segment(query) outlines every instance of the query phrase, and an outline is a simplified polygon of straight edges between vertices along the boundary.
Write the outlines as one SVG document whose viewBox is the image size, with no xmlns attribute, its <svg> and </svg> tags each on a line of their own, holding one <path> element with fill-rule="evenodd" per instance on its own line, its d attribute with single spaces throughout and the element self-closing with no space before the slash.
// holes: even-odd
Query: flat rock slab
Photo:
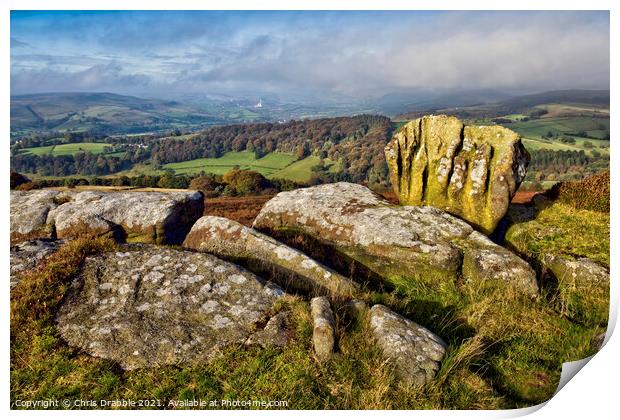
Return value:
<svg viewBox="0 0 620 420">
<path fill-rule="evenodd" d="M 427 282 L 455 281 L 462 273 L 466 281 L 501 281 L 513 284 L 530 294 L 536 294 L 538 290 L 535 273 L 527 263 L 511 252 L 495 244 L 467 223 L 439 209 L 432 207 L 393 206 L 364 186 L 350 183 L 335 183 L 280 193 L 266 204 L 255 219 L 254 228 L 268 232 L 287 231 L 308 235 L 344 254 L 388 281 L 419 279 Z"/>
<path fill-rule="evenodd" d="M 237 222 L 222 217 L 210 216 L 204 216 L 195 223 L 183 244 L 185 248 L 211 253 L 220 257 L 241 262 L 249 269 L 258 274 L 277 272 L 281 285 L 285 282 L 296 289 L 316 295 L 326 291 L 336 296 L 352 296 L 360 290 L 358 284 L 317 262 L 303 253 L 251 228 L 245 226 Z"/>
<path fill-rule="evenodd" d="M 373 306 L 370 310 L 370 323 L 373 335 L 384 355 L 394 367 L 397 373 L 403 381 L 411 385 L 423 385 L 433 379 L 445 354 L 446 345 L 443 340 L 425 328 L 405 318 L 382 305 L 378 304 Z"/>
<path fill-rule="evenodd" d="M 47 224 L 54 225 L 59 238 L 74 237 L 84 234 L 101 235 L 118 229 L 125 237 L 126 241 L 165 244 L 180 244 L 195 221 L 203 214 L 203 195 L 199 192 L 111 192 L 85 191 L 74 194 L 71 200 L 51 210 L 48 215 Z"/>
<path fill-rule="evenodd" d="M 63 340 L 91 355 L 115 361 L 124 369 L 131 369 L 161 365 L 188 363 L 193 364 L 208 361 L 226 345 L 244 343 L 266 323 L 271 327 L 261 335 L 261 342 L 281 343 L 280 330 L 268 322 L 272 305 L 285 294 L 280 288 L 235 265 L 211 255 L 148 245 L 131 245 L 123 252 L 106 253 L 87 258 L 80 273 L 72 283 L 66 299 L 57 316 L 58 327 Z"/>
<path fill-rule="evenodd" d="M 39 240 L 31 240 L 11 246 L 10 251 L 10 287 L 12 288 L 17 285 L 23 272 L 35 268 L 43 259 L 57 250 L 65 241 Z"/>
<path fill-rule="evenodd" d="M 522 143 L 519 134 L 500 126 L 465 126 L 458 118 L 443 115 L 435 116 L 430 115 L 408 122 L 399 129 L 385 148 L 386 161 L 390 172 L 391 183 L 402 205 L 428 205 L 443 209 L 468 221 L 485 233 L 491 233 L 506 213 L 512 198 L 525 176 L 530 157 Z"/>
</svg>

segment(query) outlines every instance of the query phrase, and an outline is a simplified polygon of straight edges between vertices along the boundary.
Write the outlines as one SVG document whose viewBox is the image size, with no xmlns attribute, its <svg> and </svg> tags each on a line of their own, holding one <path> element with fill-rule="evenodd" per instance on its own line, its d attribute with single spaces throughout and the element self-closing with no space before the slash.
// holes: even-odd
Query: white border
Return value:
<svg viewBox="0 0 620 420">
<path fill-rule="evenodd" d="M 308 1 L 263 0 L 259 2 L 250 0 L 209 1 L 189 0 L 153 0 L 149 1 L 131 0 L 86 1 L 72 0 L 45 1 L 39 0 L 5 0 L 0 3 L 2 10 L 0 25 L 2 36 L 1 47 L 4 59 L 1 68 L 5 97 L 0 103 L 2 132 L 6 143 L 4 152 L 0 154 L 0 166 L 4 168 L 7 179 L 9 169 L 8 136 L 10 129 L 10 109 L 8 97 L 10 90 L 10 10 L 189 10 L 211 9 L 216 10 L 276 10 L 340 10 L 351 9 L 376 10 L 611 10 L 611 75 L 618 71 L 618 54 L 617 47 L 619 2 L 610 0 L 564 1 L 527 0 L 515 1 L 469 0 L 417 1 L 395 0 L 369 1 L 320 0 Z M 620 372 L 618 357 L 620 346 L 619 337 L 607 334 L 605 347 L 554 397 L 547 404 L 527 409 L 508 411 L 425 411 L 385 412 L 370 411 L 341 413 L 334 411 L 317 413 L 309 411 L 257 412 L 234 411 L 230 412 L 165 412 L 160 415 L 173 416 L 206 416 L 220 418 L 237 418 L 250 416 L 262 419 L 280 417 L 310 418 L 318 415 L 333 417 L 343 415 L 368 417 L 401 416 L 427 418 L 499 418 L 520 416 L 535 411 L 534 418 L 608 418 L 617 416 L 619 401 L 616 378 Z M 0 352 L 4 369 L 0 407 L 9 412 L 9 288 L 8 279 L 3 282 L 4 291 L 2 318 L 0 326 L 5 343 Z M 58 412 L 10 411 L 10 415 L 16 417 L 42 415 L 51 418 L 75 418 L 86 415 L 93 418 L 116 415 L 123 417 L 153 417 L 151 412 Z M 2 186 L 5 199 L 1 201 L 3 221 L 1 229 L 3 243 L 7 246 L 1 256 L 5 274 L 9 276 L 9 221 L 8 184 L 6 177 Z M 620 261 L 617 242 L 616 212 L 619 208 L 616 200 L 619 196 L 612 190 L 611 261 Z M 611 270 L 612 286 L 612 303 L 609 333 L 617 321 L 619 291 L 614 263 Z M 612 186 L 618 185 L 616 173 L 618 155 L 611 153 Z M 611 108 L 617 103 L 617 84 L 611 79 Z M 611 133 L 620 133 L 620 126 L 616 114 L 612 112 Z"/>
</svg>

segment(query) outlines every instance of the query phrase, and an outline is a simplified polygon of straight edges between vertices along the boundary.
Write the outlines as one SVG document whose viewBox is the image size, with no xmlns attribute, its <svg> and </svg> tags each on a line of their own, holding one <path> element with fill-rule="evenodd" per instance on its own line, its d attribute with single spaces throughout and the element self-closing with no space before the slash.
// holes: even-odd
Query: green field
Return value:
<svg viewBox="0 0 620 420">
<path fill-rule="evenodd" d="M 27 154 L 32 154 L 40 156 L 47 155 L 57 156 L 68 155 L 74 155 L 79 152 L 89 152 L 94 154 L 103 153 L 105 148 L 112 145 L 105 143 L 95 143 L 85 142 L 83 143 L 75 143 L 45 146 L 23 149 L 22 153 Z"/>
<path fill-rule="evenodd" d="M 165 169 L 171 169 L 177 174 L 197 174 L 203 171 L 207 173 L 222 175 L 236 167 L 243 169 L 254 170 L 267 177 L 270 177 L 284 168 L 292 164 L 297 158 L 292 154 L 275 152 L 266 155 L 260 159 L 256 159 L 254 152 L 245 151 L 240 152 L 229 152 L 218 158 L 204 158 L 181 162 L 167 164 L 162 167 Z"/>
<path fill-rule="evenodd" d="M 557 117 L 534 119 L 527 121 L 518 121 L 508 124 L 502 124 L 506 127 L 520 134 L 527 149 L 532 150 L 546 149 L 551 150 L 570 150 L 575 151 L 584 150 L 588 154 L 592 150 L 596 150 L 604 155 L 609 154 L 609 149 L 610 141 L 602 139 L 609 131 L 610 120 L 607 118 L 563 116 L 565 117 Z M 560 137 L 565 136 L 575 139 L 574 143 L 564 143 L 558 138 L 553 138 L 547 139 L 542 137 L 548 135 L 549 132 Z M 582 131 L 588 136 L 593 138 L 576 136 L 575 134 Z M 587 148 L 584 142 L 590 142 L 595 147 Z"/>
<path fill-rule="evenodd" d="M 319 164 L 320 158 L 316 156 L 309 156 L 292 164 L 273 174 L 271 177 L 274 178 L 288 179 L 293 181 L 302 183 L 310 181 L 312 174 L 311 168 Z M 341 168 L 339 165 L 328 159 L 325 159 L 325 165 L 331 165 L 328 172 L 339 172 Z"/>
</svg>

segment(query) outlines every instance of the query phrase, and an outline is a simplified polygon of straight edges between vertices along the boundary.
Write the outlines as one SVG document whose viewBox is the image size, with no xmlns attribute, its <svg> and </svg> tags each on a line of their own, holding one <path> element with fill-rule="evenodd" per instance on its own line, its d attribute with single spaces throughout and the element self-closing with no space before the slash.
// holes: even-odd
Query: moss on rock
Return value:
<svg viewBox="0 0 620 420">
<path fill-rule="evenodd" d="M 392 141 L 384 148 L 392 185 L 401 203 L 405 205 L 431 205 L 463 218 L 485 233 L 491 233 L 505 214 L 512 197 L 525 176 L 529 155 L 521 143 L 520 135 L 510 130 L 499 126 L 465 126 L 458 118 L 441 115 L 423 117 L 406 123 L 394 135 Z"/>
</svg>

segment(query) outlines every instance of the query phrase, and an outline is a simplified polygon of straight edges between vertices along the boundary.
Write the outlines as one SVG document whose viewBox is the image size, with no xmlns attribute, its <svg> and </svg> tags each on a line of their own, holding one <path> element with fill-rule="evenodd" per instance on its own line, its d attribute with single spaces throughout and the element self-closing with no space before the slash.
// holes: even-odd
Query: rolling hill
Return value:
<svg viewBox="0 0 620 420">
<path fill-rule="evenodd" d="M 146 99 L 109 93 L 49 93 L 14 96 L 11 97 L 11 133 L 20 133 L 38 131 L 96 131 L 110 133 L 125 132 L 139 132 L 197 125 L 210 125 L 223 122 L 211 114 L 177 102 L 152 99 Z"/>
</svg>

